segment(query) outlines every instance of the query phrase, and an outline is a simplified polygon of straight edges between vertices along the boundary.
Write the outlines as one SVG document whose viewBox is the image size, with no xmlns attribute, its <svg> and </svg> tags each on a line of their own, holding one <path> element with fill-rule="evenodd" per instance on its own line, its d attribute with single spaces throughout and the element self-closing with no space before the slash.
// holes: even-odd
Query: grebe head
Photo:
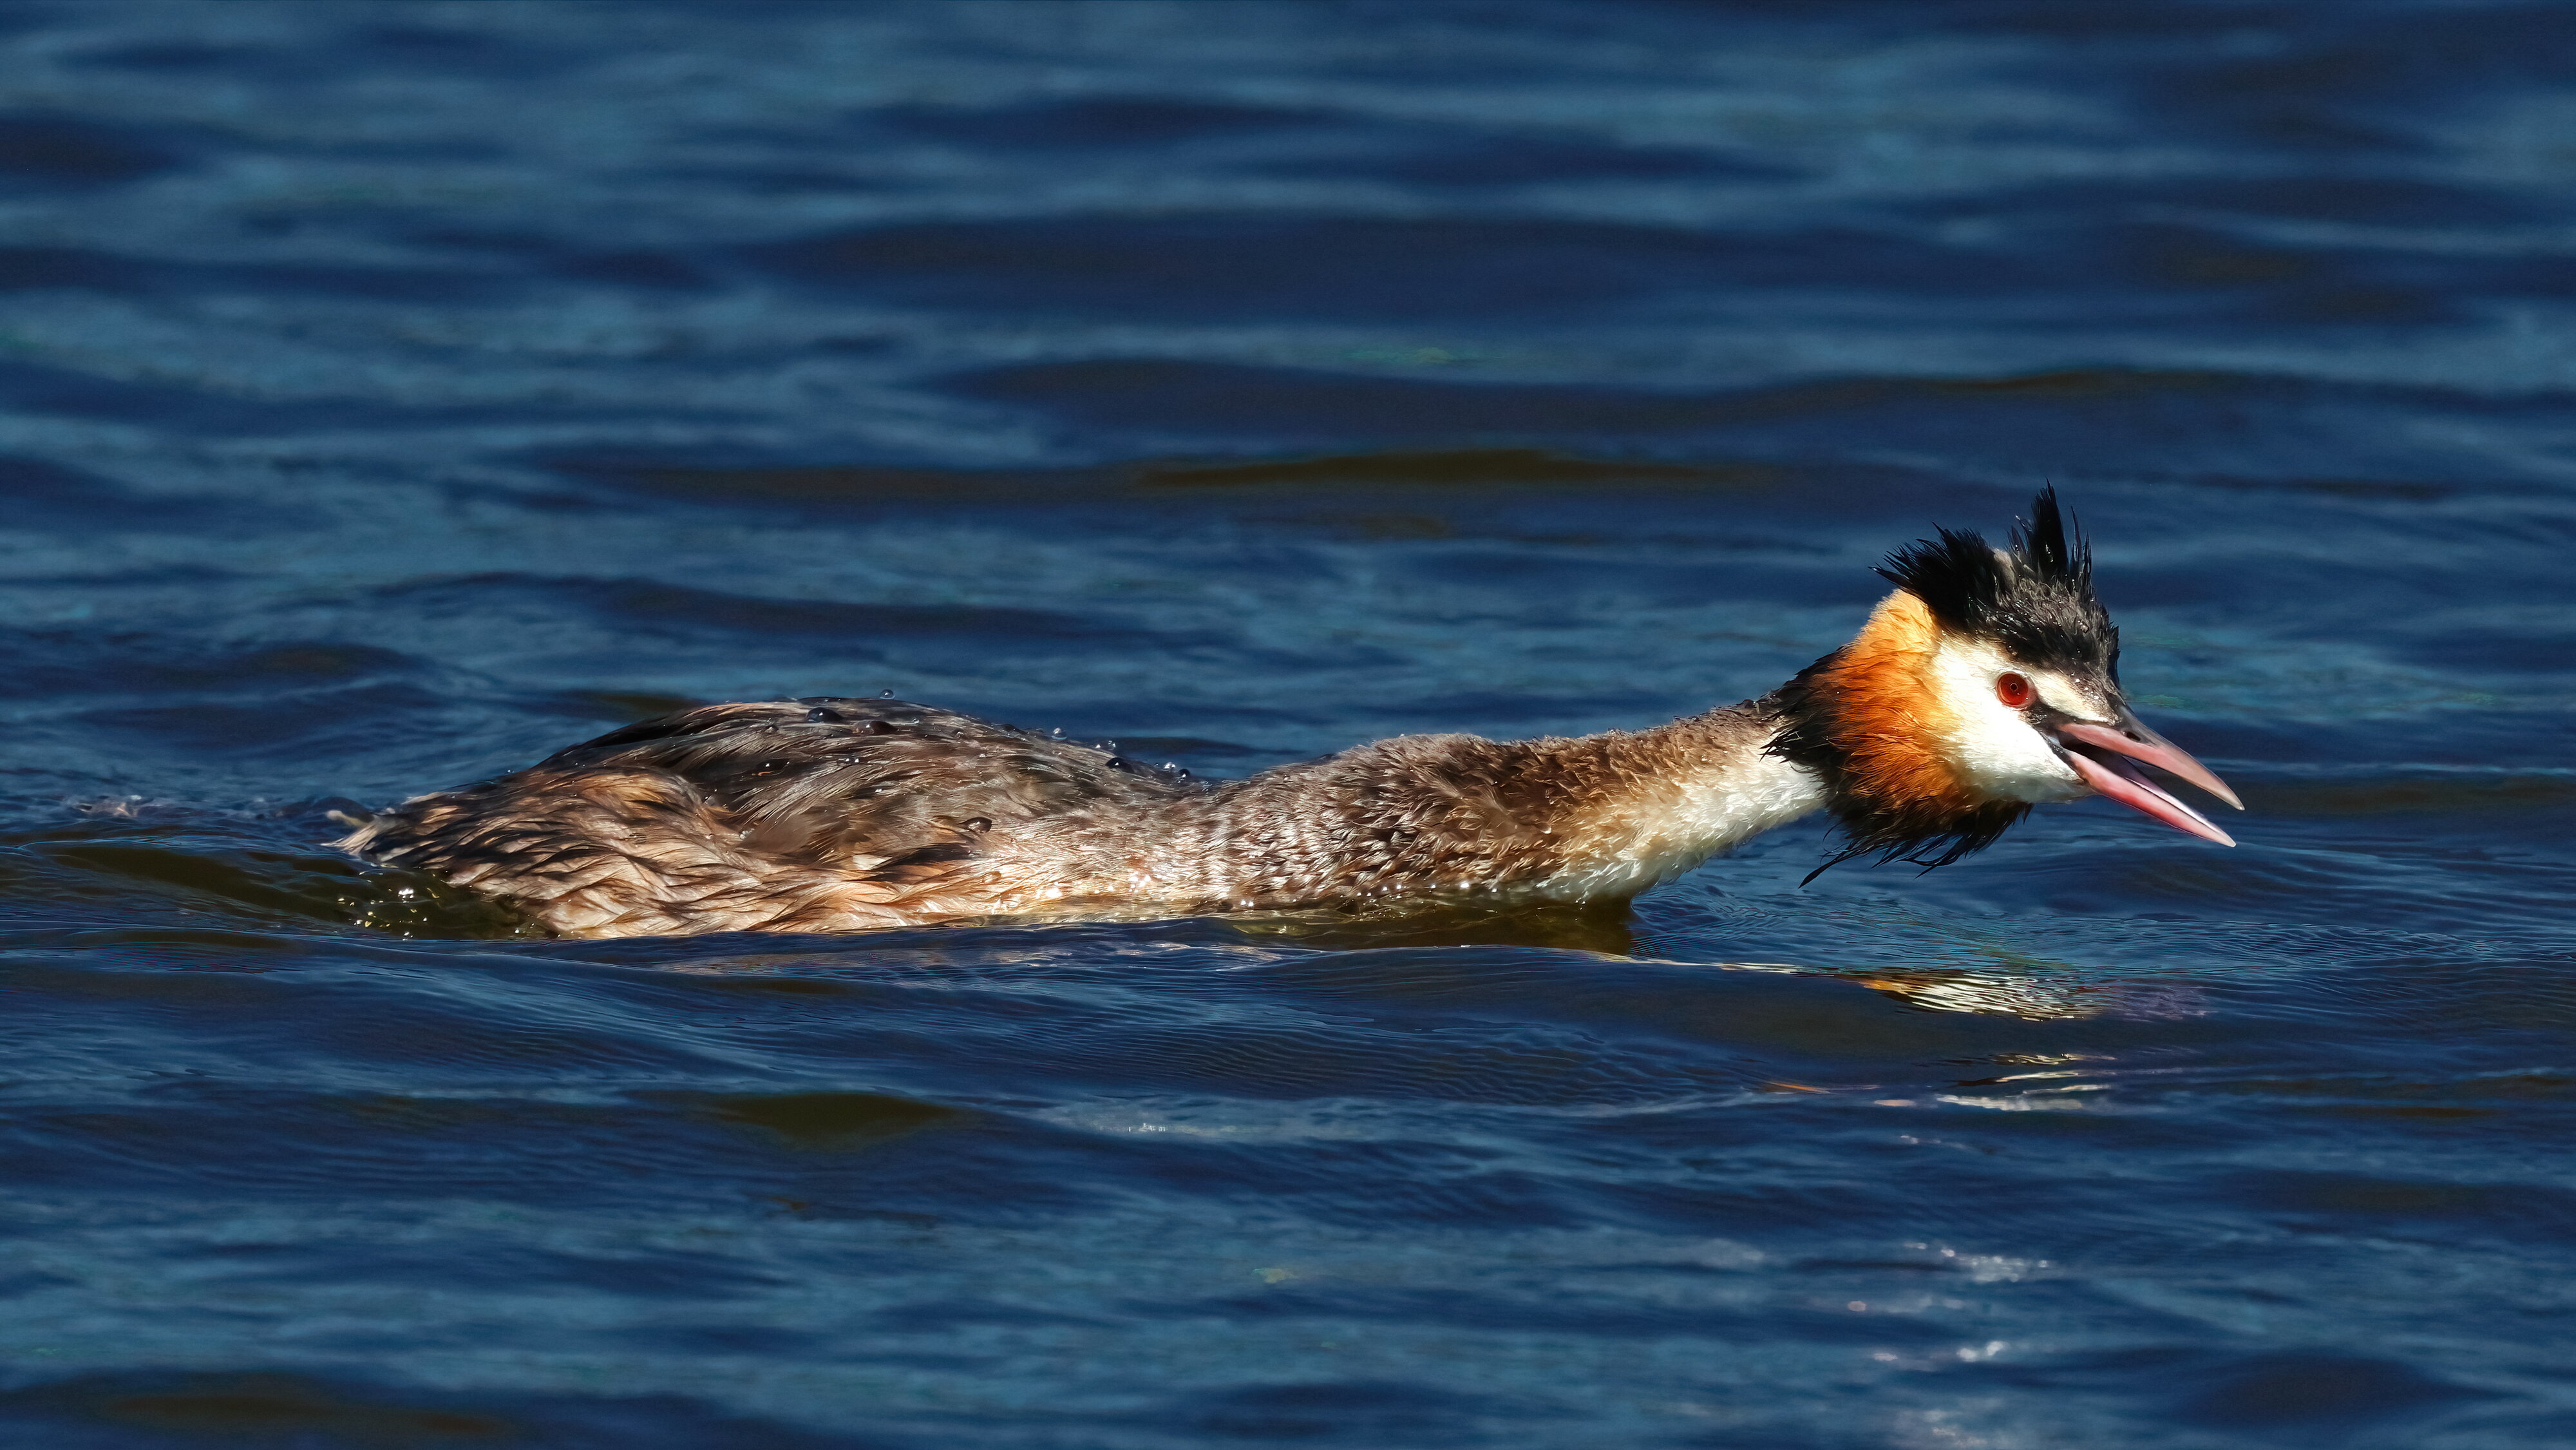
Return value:
<svg viewBox="0 0 2576 1450">
<path fill-rule="evenodd" d="M 1878 572 L 1898 585 L 1851 643 L 1803 672 L 1782 693 L 1786 725 L 1771 750 L 1823 774 L 1851 844 L 1827 866 L 1864 854 L 1939 866 L 1988 845 L 2036 803 L 2102 794 L 2187 833 L 2232 846 L 2231 838 L 2138 769 L 2151 764 L 2242 809 L 2223 781 L 2137 720 L 2118 682 L 2118 632 L 2092 591 L 2090 550 L 2068 529 L 2052 489 L 2038 494 L 2030 523 L 2015 525 L 2010 548 L 1992 548 L 1977 534 L 1947 530 L 1896 552 Z"/>
</svg>

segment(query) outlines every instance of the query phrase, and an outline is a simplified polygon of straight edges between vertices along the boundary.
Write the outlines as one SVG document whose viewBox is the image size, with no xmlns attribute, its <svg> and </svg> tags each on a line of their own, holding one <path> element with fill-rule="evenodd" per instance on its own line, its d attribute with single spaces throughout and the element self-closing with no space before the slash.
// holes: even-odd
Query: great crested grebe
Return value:
<svg viewBox="0 0 2576 1450">
<path fill-rule="evenodd" d="M 414 798 L 373 818 L 338 845 L 505 901 L 557 934 L 597 938 L 742 930 L 840 932 L 996 916 L 1133 917 L 1312 907 L 1366 910 L 1621 902 L 1761 832 L 1824 808 L 1845 837 L 1824 868 L 1862 855 L 1938 867 L 1987 846 L 2038 803 L 2100 793 L 2188 833 L 2228 846 L 2233 840 L 2138 769 L 2151 764 L 2242 809 L 2220 778 L 2138 722 L 2117 683 L 2118 632 L 2092 592 L 2090 551 L 2067 531 L 2051 489 L 2005 550 L 1952 530 L 1897 551 L 1878 572 L 1896 584 L 1853 639 L 1766 696 L 1641 731 L 1505 742 L 1458 734 L 1401 736 L 1217 785 L 1137 766 L 1108 752 L 901 700 L 830 698 L 710 705 L 631 725 L 489 782 Z"/>
</svg>

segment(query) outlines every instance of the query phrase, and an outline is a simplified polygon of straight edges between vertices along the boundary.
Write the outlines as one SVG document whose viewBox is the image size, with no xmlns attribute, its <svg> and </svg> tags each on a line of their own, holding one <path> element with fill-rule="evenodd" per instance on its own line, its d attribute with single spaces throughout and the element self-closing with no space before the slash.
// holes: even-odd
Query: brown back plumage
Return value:
<svg viewBox="0 0 2576 1450">
<path fill-rule="evenodd" d="M 557 932 L 609 935 L 763 929 L 844 929 L 1006 909 L 1013 883 L 986 870 L 1000 846 L 1033 824 L 1168 802 L 1205 789 L 1181 776 L 1141 768 L 1110 752 L 903 701 L 830 699 L 708 706 L 632 725 L 490 782 L 413 799 L 380 815 L 342 843 L 346 849 L 514 900 Z"/>
</svg>

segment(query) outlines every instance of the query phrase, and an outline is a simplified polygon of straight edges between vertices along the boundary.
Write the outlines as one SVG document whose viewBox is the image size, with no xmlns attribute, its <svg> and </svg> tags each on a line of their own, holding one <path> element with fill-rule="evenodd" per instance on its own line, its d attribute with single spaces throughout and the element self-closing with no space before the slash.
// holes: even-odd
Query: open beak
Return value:
<svg viewBox="0 0 2576 1450">
<path fill-rule="evenodd" d="M 2124 706 L 2113 726 L 2079 721 L 2058 722 L 2053 728 L 2068 763 L 2093 790 L 2188 834 L 2229 846 L 2236 844 L 2228 834 L 2152 780 L 2137 764 L 2151 765 L 2209 793 L 2238 810 L 2244 809 L 2236 794 L 2206 767 L 2143 725 Z"/>
</svg>

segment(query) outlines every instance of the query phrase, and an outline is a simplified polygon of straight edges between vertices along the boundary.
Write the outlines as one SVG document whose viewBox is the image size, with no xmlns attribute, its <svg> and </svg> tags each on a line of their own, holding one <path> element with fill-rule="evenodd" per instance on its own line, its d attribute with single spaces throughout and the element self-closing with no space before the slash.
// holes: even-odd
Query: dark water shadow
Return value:
<svg viewBox="0 0 2576 1450">
<path fill-rule="evenodd" d="M 1861 276 L 1882 287 L 1941 287 L 1973 297 L 2026 288 L 2028 280 L 2001 276 L 1978 253 L 1899 233 L 1825 226 L 1771 234 L 1706 233 L 1640 224 L 1519 217 L 1498 220 L 1209 212 L 902 223 L 744 248 L 739 263 L 793 285 L 963 313 L 1066 316 L 1102 315 L 1232 321 L 1537 316 L 1621 308 L 1754 286 L 1846 290 Z"/>
<path fill-rule="evenodd" d="M 277 527 L 285 521 L 282 513 L 232 499 L 147 494 L 115 480 L 36 456 L 0 456 L 0 498 L 7 502 L 0 528 L 60 533 L 208 534 L 247 535 Z"/>
<path fill-rule="evenodd" d="M 116 186 L 177 169 L 186 162 L 183 154 L 146 130 L 79 116 L 20 111 L 0 114 L 0 194 L 75 191 Z"/>
<path fill-rule="evenodd" d="M 617 494 L 740 509 L 850 512 L 877 509 L 1040 507 L 1090 503 L 1148 510 L 1217 506 L 1267 498 L 1338 498 L 1390 489 L 1458 493 L 1556 491 L 1599 489 L 1733 492 L 1767 489 L 1781 481 L 1784 470 L 1759 464 L 1588 456 L 1543 448 L 1453 448 L 1245 459 L 1170 458 L 1088 468 L 944 469 L 854 464 L 703 463 L 683 456 L 583 452 L 545 454 L 533 461 L 566 477 Z"/>
<path fill-rule="evenodd" d="M 555 1450 L 617 1450 L 661 1446 L 706 1450 L 866 1450 L 898 1443 L 846 1432 L 822 1433 L 724 1410 L 707 1401 L 670 1393 L 630 1396 L 431 1390 L 310 1374 L 252 1370 L 235 1372 L 127 1373 L 78 1376 L 0 1393 L 0 1427 L 18 1444 L 64 1450 L 173 1450 L 217 1444 L 368 1450 L 540 1446 Z"/>
</svg>

